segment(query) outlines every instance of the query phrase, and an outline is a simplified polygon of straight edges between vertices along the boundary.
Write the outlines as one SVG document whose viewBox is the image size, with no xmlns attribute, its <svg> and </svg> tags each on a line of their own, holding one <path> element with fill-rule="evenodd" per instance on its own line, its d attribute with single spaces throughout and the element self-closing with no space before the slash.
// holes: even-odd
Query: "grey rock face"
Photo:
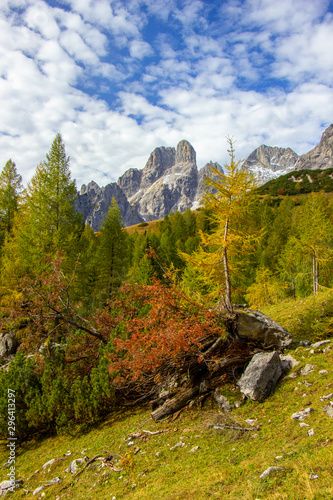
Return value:
<svg viewBox="0 0 333 500">
<path fill-rule="evenodd" d="M 168 168 L 175 164 L 175 148 L 157 147 L 151 154 L 142 172 L 142 176 L 140 184 L 140 189 L 144 189 L 148 188 L 165 173 Z"/>
<path fill-rule="evenodd" d="M 14 333 L 9 333 L 7 334 L 0 334 L 0 358 L 7 357 L 13 354 L 15 354 L 18 347 L 18 342 Z"/>
<path fill-rule="evenodd" d="M 142 176 L 139 189 L 135 194 L 131 196 L 130 201 L 136 207 L 139 214 L 146 220 L 154 220 L 162 218 L 172 211 L 177 211 L 184 212 L 186 208 L 191 207 L 196 195 L 198 183 L 198 173 L 196 163 L 196 154 L 193 148 L 189 142 L 183 140 L 178 144 L 177 149 L 160 147 L 154 150 L 142 172 Z"/>
<path fill-rule="evenodd" d="M 117 183 L 120 187 L 128 199 L 135 194 L 139 190 L 142 177 L 142 171 L 137 169 L 129 169 L 118 179 Z"/>
<path fill-rule="evenodd" d="M 333 123 L 324 131 L 319 144 L 313 149 L 304 155 L 300 156 L 295 167 L 295 170 L 310 169 L 325 169 L 333 167 Z"/>
<path fill-rule="evenodd" d="M 120 187 L 115 183 L 111 183 L 104 187 L 100 188 L 95 182 L 91 182 L 87 186 L 83 185 L 76 201 L 76 209 L 83 214 L 83 216 L 85 223 L 89 223 L 94 231 L 98 231 L 104 219 L 107 214 L 113 198 L 115 199 L 123 217 L 124 224 L 127 226 L 139 223 L 143 220 L 137 212 L 136 207 L 131 206 L 124 193 Z"/>
<path fill-rule="evenodd" d="M 224 173 L 223 169 L 219 163 L 215 162 L 209 162 L 202 168 L 198 172 L 198 182 L 197 189 L 194 201 L 193 208 L 199 207 L 202 203 L 202 198 L 205 191 L 207 189 L 212 193 L 212 187 L 207 187 L 206 182 L 207 178 L 212 177 L 215 181 L 218 176 L 216 175 L 212 175 L 211 166 L 218 170 L 222 173 Z"/>
<path fill-rule="evenodd" d="M 261 353 L 255 354 L 246 369 L 241 378 L 237 383 L 242 393 L 247 397 L 253 400 L 262 401 L 271 393 L 282 373 L 281 362 L 278 352 Z"/>
<path fill-rule="evenodd" d="M 292 149 L 288 148 L 273 147 L 262 145 L 252 152 L 244 162 L 243 166 L 250 170 L 255 176 L 259 184 L 262 184 L 272 179 L 274 179 L 289 171 L 295 170 L 295 166 L 299 157 Z"/>
<path fill-rule="evenodd" d="M 260 342 L 264 347 L 273 346 L 276 348 L 283 348 L 289 346 L 292 342 L 292 336 L 280 325 L 260 312 L 249 309 L 238 309 L 237 311 L 238 329 L 238 335 L 251 338 Z"/>
</svg>

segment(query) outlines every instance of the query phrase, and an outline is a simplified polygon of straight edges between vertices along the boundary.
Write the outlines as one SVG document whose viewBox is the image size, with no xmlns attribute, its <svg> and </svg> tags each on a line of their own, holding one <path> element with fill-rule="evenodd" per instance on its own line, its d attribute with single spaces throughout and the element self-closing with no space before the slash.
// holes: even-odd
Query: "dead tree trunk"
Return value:
<svg viewBox="0 0 333 500">
<path fill-rule="evenodd" d="M 154 421 L 158 421 L 167 416 L 181 409 L 186 405 L 187 401 L 191 399 L 196 396 L 199 391 L 199 387 L 190 388 L 184 389 L 178 392 L 175 397 L 171 399 L 166 401 L 161 407 L 152 412 L 152 417 Z"/>
</svg>

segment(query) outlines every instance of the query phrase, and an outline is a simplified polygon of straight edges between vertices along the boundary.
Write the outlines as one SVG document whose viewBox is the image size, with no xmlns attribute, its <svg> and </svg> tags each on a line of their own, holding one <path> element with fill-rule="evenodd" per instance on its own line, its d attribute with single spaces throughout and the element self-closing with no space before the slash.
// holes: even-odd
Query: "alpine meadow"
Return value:
<svg viewBox="0 0 333 500">
<path fill-rule="evenodd" d="M 125 226 L 123 213 L 149 207 L 148 198 L 135 198 L 134 193 L 153 192 L 152 183 L 143 191 L 138 180 L 133 192 L 125 180 L 112 187 L 114 195 L 107 206 L 88 199 L 88 187 L 79 196 L 62 137 L 58 132 L 46 156 L 25 188 L 13 159 L 8 160 L 0 174 L 0 406 L 1 470 L 0 494 L 15 498 L 100 499 L 281 499 L 332 499 L 332 430 L 333 238 L 333 186 L 331 169 L 298 170 L 309 178 L 318 179 L 326 172 L 323 188 L 310 180 L 306 189 L 293 189 L 298 182 L 283 180 L 298 175 L 294 171 L 260 186 L 254 174 L 237 156 L 234 139 L 227 137 L 228 161 L 223 167 L 213 163 L 205 172 L 201 198 L 195 206 L 171 211 L 158 220 L 139 218 L 137 224 Z M 193 152 L 186 140 L 175 153 L 166 147 L 153 158 L 167 158 L 166 175 L 175 183 L 190 171 Z M 159 180 L 152 160 L 143 175 L 131 170 L 128 177 L 150 176 L 154 183 L 155 208 L 167 182 Z M 15 469 L 10 469 L 8 422 L 12 422 L 16 448 Z M 90 216 L 105 211 L 97 231 L 92 229 Z M 9 394 L 14 395 L 15 409 L 9 415 Z M 121 190 L 128 191 L 129 206 Z M 82 210 L 83 200 L 92 212 Z M 11 470 L 15 480 L 7 481 Z"/>
</svg>

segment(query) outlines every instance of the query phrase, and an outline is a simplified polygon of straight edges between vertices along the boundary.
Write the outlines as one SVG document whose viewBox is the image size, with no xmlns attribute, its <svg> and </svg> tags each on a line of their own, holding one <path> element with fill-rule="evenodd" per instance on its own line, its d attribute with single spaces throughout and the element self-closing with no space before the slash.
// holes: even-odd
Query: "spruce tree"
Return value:
<svg viewBox="0 0 333 500">
<path fill-rule="evenodd" d="M 113 198 L 108 213 L 103 222 L 100 232 L 100 240 L 99 247 L 96 258 L 99 277 L 97 281 L 97 287 L 96 294 L 102 301 L 106 302 L 110 300 L 119 287 L 126 275 L 129 260 L 128 251 L 128 237 L 123 225 L 122 216 L 115 200 Z"/>
<path fill-rule="evenodd" d="M 63 255 L 65 269 L 73 268 L 77 250 L 78 238 L 83 228 L 81 215 L 76 212 L 74 202 L 77 195 L 75 184 L 71 179 L 69 167 L 69 159 L 66 155 L 64 146 L 60 134 L 57 135 L 46 158 L 46 161 L 39 164 L 31 181 L 23 194 L 20 212 L 16 220 L 12 237 L 6 241 L 3 251 L 3 273 L 9 277 L 26 275 L 31 277 L 41 275 L 41 273 L 50 269 L 50 260 L 54 259 L 60 250 Z"/>
<path fill-rule="evenodd" d="M 10 158 L 7 162 L 0 175 L 0 247 L 6 234 L 10 232 L 14 223 L 14 215 L 18 208 L 18 203 L 20 195 L 22 191 L 22 178 L 17 172 L 15 163 Z"/>
</svg>

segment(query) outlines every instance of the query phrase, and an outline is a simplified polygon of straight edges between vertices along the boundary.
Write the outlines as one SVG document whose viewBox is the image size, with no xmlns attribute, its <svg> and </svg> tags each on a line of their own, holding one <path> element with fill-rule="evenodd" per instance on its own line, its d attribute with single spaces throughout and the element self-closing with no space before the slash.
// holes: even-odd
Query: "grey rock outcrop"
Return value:
<svg viewBox="0 0 333 500">
<path fill-rule="evenodd" d="M 277 351 L 274 352 L 264 353 L 258 353 L 254 355 L 242 376 L 237 383 L 242 393 L 247 397 L 253 400 L 262 401 L 271 393 L 282 373 L 281 363 L 279 355 Z"/>
<path fill-rule="evenodd" d="M 292 149 L 288 148 L 272 147 L 264 145 L 261 145 L 252 152 L 247 158 L 243 164 L 243 166 L 250 170 L 255 176 L 259 184 L 263 184 L 270 180 L 274 179 L 290 171 L 295 170 L 295 166 L 299 157 Z"/>
<path fill-rule="evenodd" d="M 107 214 L 113 198 L 115 199 L 122 215 L 125 226 L 128 226 L 142 222 L 143 220 L 138 213 L 135 207 L 130 204 L 122 189 L 115 183 L 111 183 L 101 188 L 92 180 L 87 186 L 83 185 L 76 201 L 76 207 L 77 211 L 82 213 L 85 223 L 89 223 L 94 231 L 98 231 L 99 230 L 104 219 Z"/>
<path fill-rule="evenodd" d="M 215 180 L 217 179 L 218 175 L 212 175 L 211 167 L 212 167 L 218 170 L 222 173 L 224 173 L 223 169 L 219 163 L 215 162 L 209 162 L 202 168 L 198 172 L 198 178 L 197 189 L 192 209 L 201 206 L 202 202 L 203 194 L 207 188 L 211 193 L 213 191 L 211 187 L 207 187 L 206 182 L 207 178 L 210 177 Z"/>
<path fill-rule="evenodd" d="M 333 123 L 323 132 L 320 143 L 317 146 L 307 153 L 299 157 L 296 165 L 294 170 L 312 169 L 310 170 L 319 169 L 325 169 L 333 167 Z"/>
<path fill-rule="evenodd" d="M 238 326 L 238 332 L 239 336 L 247 337 L 260 342 L 265 347 L 284 348 L 288 346 L 292 343 L 292 338 L 286 329 L 271 319 L 260 312 L 250 309 L 245 308 L 241 309 L 236 309 Z"/>
<path fill-rule="evenodd" d="M 184 212 L 187 207 L 191 207 L 196 193 L 198 182 L 198 173 L 196 163 L 196 154 L 193 148 L 189 142 L 183 140 L 177 145 L 177 149 L 171 148 L 156 148 L 152 154 L 143 170 L 139 189 L 135 194 L 131 196 L 130 201 L 137 209 L 138 213 L 146 220 L 153 220 L 162 218 L 172 211 L 177 211 Z"/>
<path fill-rule="evenodd" d="M 218 163 L 209 163 L 198 172 L 196 161 L 196 153 L 189 141 L 181 140 L 176 148 L 170 147 L 157 147 L 150 155 L 145 167 L 141 170 L 134 168 L 129 169 L 118 179 L 117 183 L 111 183 L 101 188 L 93 181 L 81 187 L 76 204 L 77 210 L 82 213 L 85 223 L 89 223 L 94 231 L 98 231 L 106 215 L 112 199 L 115 199 L 122 214 L 125 226 L 136 224 L 146 220 L 152 220 L 161 219 L 172 211 L 184 212 L 188 208 L 197 209 L 201 204 L 201 200 L 204 190 L 206 177 L 210 175 L 210 164 L 223 171 Z"/>
<path fill-rule="evenodd" d="M 19 344 L 18 343 L 17 339 L 14 333 L 8 333 L 6 334 L 0 334 L 0 359 L 2 358 L 6 358 L 11 355 L 15 354 Z"/>
</svg>

